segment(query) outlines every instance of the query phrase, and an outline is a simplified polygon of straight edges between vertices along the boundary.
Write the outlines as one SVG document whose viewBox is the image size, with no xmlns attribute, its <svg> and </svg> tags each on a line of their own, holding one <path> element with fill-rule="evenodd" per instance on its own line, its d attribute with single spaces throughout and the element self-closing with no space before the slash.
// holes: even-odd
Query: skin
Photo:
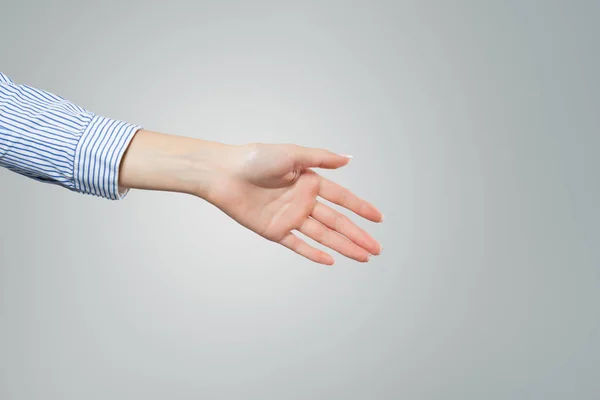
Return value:
<svg viewBox="0 0 600 400">
<path fill-rule="evenodd" d="M 264 144 L 230 145 L 143 130 L 136 133 L 123 158 L 119 173 L 120 189 L 140 189 L 170 191 L 191 194 L 211 203 L 242 225 L 269 240 L 280 244 L 317 263 L 331 265 L 335 262 L 332 256 L 310 245 L 292 232 L 297 231 L 343 255 L 360 262 L 367 262 L 371 255 L 379 255 L 382 249 L 379 243 L 347 217 L 322 202 L 321 198 L 346 208 L 361 217 L 374 222 L 383 222 L 383 215 L 379 210 L 341 186 L 318 175 L 314 168 L 336 169 L 347 165 L 351 158 L 325 150 L 286 144 Z"/>
</svg>

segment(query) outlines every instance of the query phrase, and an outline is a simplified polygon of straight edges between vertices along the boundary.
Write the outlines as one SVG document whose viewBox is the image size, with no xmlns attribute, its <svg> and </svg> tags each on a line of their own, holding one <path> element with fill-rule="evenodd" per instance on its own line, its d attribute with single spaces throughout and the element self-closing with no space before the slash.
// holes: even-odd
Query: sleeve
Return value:
<svg viewBox="0 0 600 400">
<path fill-rule="evenodd" d="M 24 85 L 18 85 L 0 71 L 0 165 L 17 173 L 39 181 L 59 185 L 76 192 L 98 196 L 114 200 L 122 199 L 128 192 L 119 190 L 119 168 L 122 157 L 134 135 L 142 127 L 96 115 L 56 95 Z"/>
</svg>

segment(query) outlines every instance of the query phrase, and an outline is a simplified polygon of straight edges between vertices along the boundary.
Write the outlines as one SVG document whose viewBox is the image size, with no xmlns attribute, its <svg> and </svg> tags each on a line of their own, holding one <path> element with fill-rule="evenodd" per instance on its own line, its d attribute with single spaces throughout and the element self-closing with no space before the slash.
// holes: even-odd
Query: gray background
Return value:
<svg viewBox="0 0 600 400">
<path fill-rule="evenodd" d="M 148 129 L 232 143 L 255 141 L 297 143 L 355 155 L 353 162 L 343 170 L 323 173 L 381 207 L 387 219 L 380 225 L 358 221 L 383 243 L 384 253 L 366 266 L 338 257 L 335 268 L 321 268 L 242 228 L 210 205 L 186 195 L 132 191 L 124 201 L 115 202 L 79 195 L 0 170 L 0 397 L 4 399 L 596 399 L 600 397 L 600 289 L 599 212 L 600 85 L 599 2 L 543 1 L 195 2 L 8 2 L 1 0 L 0 69 L 16 81 L 57 93 L 99 114 L 143 125 Z"/>
</svg>

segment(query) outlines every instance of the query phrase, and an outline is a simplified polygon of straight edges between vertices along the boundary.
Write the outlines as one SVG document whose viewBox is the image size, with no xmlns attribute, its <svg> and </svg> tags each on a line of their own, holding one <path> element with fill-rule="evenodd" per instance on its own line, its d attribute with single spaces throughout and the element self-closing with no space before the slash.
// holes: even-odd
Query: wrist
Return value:
<svg viewBox="0 0 600 400">
<path fill-rule="evenodd" d="M 218 191 L 234 176 L 241 170 L 243 160 L 244 146 L 225 144 L 216 142 L 197 140 L 184 155 L 183 167 L 178 177 L 184 188 L 183 192 L 194 195 L 214 204 L 214 198 L 213 194 Z"/>
<path fill-rule="evenodd" d="M 125 188 L 132 188 L 178 192 L 191 194 L 210 201 L 210 194 L 218 183 L 222 182 L 238 168 L 243 146 L 230 145 L 196 139 L 142 130 L 136 134 L 123 158 L 120 176 L 120 184 Z"/>
</svg>

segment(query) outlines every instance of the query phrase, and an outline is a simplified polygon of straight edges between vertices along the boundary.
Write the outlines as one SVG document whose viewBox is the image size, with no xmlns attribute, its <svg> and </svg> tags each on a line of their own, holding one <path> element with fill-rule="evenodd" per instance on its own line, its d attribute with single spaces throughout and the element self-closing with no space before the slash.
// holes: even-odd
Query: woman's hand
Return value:
<svg viewBox="0 0 600 400">
<path fill-rule="evenodd" d="M 292 145 L 250 144 L 238 149 L 240 162 L 234 163 L 234 167 L 222 175 L 209 192 L 208 200 L 241 224 L 269 240 L 279 243 L 315 262 L 333 265 L 333 259 L 330 255 L 311 246 L 291 232 L 297 230 L 312 239 L 350 258 L 364 262 L 369 260 L 371 254 L 379 255 L 381 251 L 380 244 L 345 216 L 317 199 L 320 197 L 342 206 L 371 221 L 380 222 L 383 216 L 374 206 L 359 198 L 343 187 L 318 175 L 310 168 L 338 168 L 347 164 L 350 158 L 319 149 L 308 148 Z"/>
<path fill-rule="evenodd" d="M 124 158 L 121 169 L 120 182 L 125 188 L 133 187 L 146 189 L 180 191 L 194 194 L 207 200 L 245 227 L 272 241 L 279 243 L 314 262 L 331 265 L 334 261 L 330 255 L 309 245 L 292 232 L 296 230 L 316 241 L 348 257 L 363 262 L 368 261 L 371 254 L 378 255 L 381 251 L 380 244 L 345 216 L 317 199 L 320 197 L 350 210 L 362 217 L 375 222 L 382 222 L 383 216 L 375 207 L 339 185 L 318 175 L 312 168 L 323 168 L 334 169 L 346 165 L 350 158 L 323 150 L 291 145 L 253 144 L 241 146 L 231 146 L 145 131 L 140 131 L 133 140 Z"/>
</svg>

